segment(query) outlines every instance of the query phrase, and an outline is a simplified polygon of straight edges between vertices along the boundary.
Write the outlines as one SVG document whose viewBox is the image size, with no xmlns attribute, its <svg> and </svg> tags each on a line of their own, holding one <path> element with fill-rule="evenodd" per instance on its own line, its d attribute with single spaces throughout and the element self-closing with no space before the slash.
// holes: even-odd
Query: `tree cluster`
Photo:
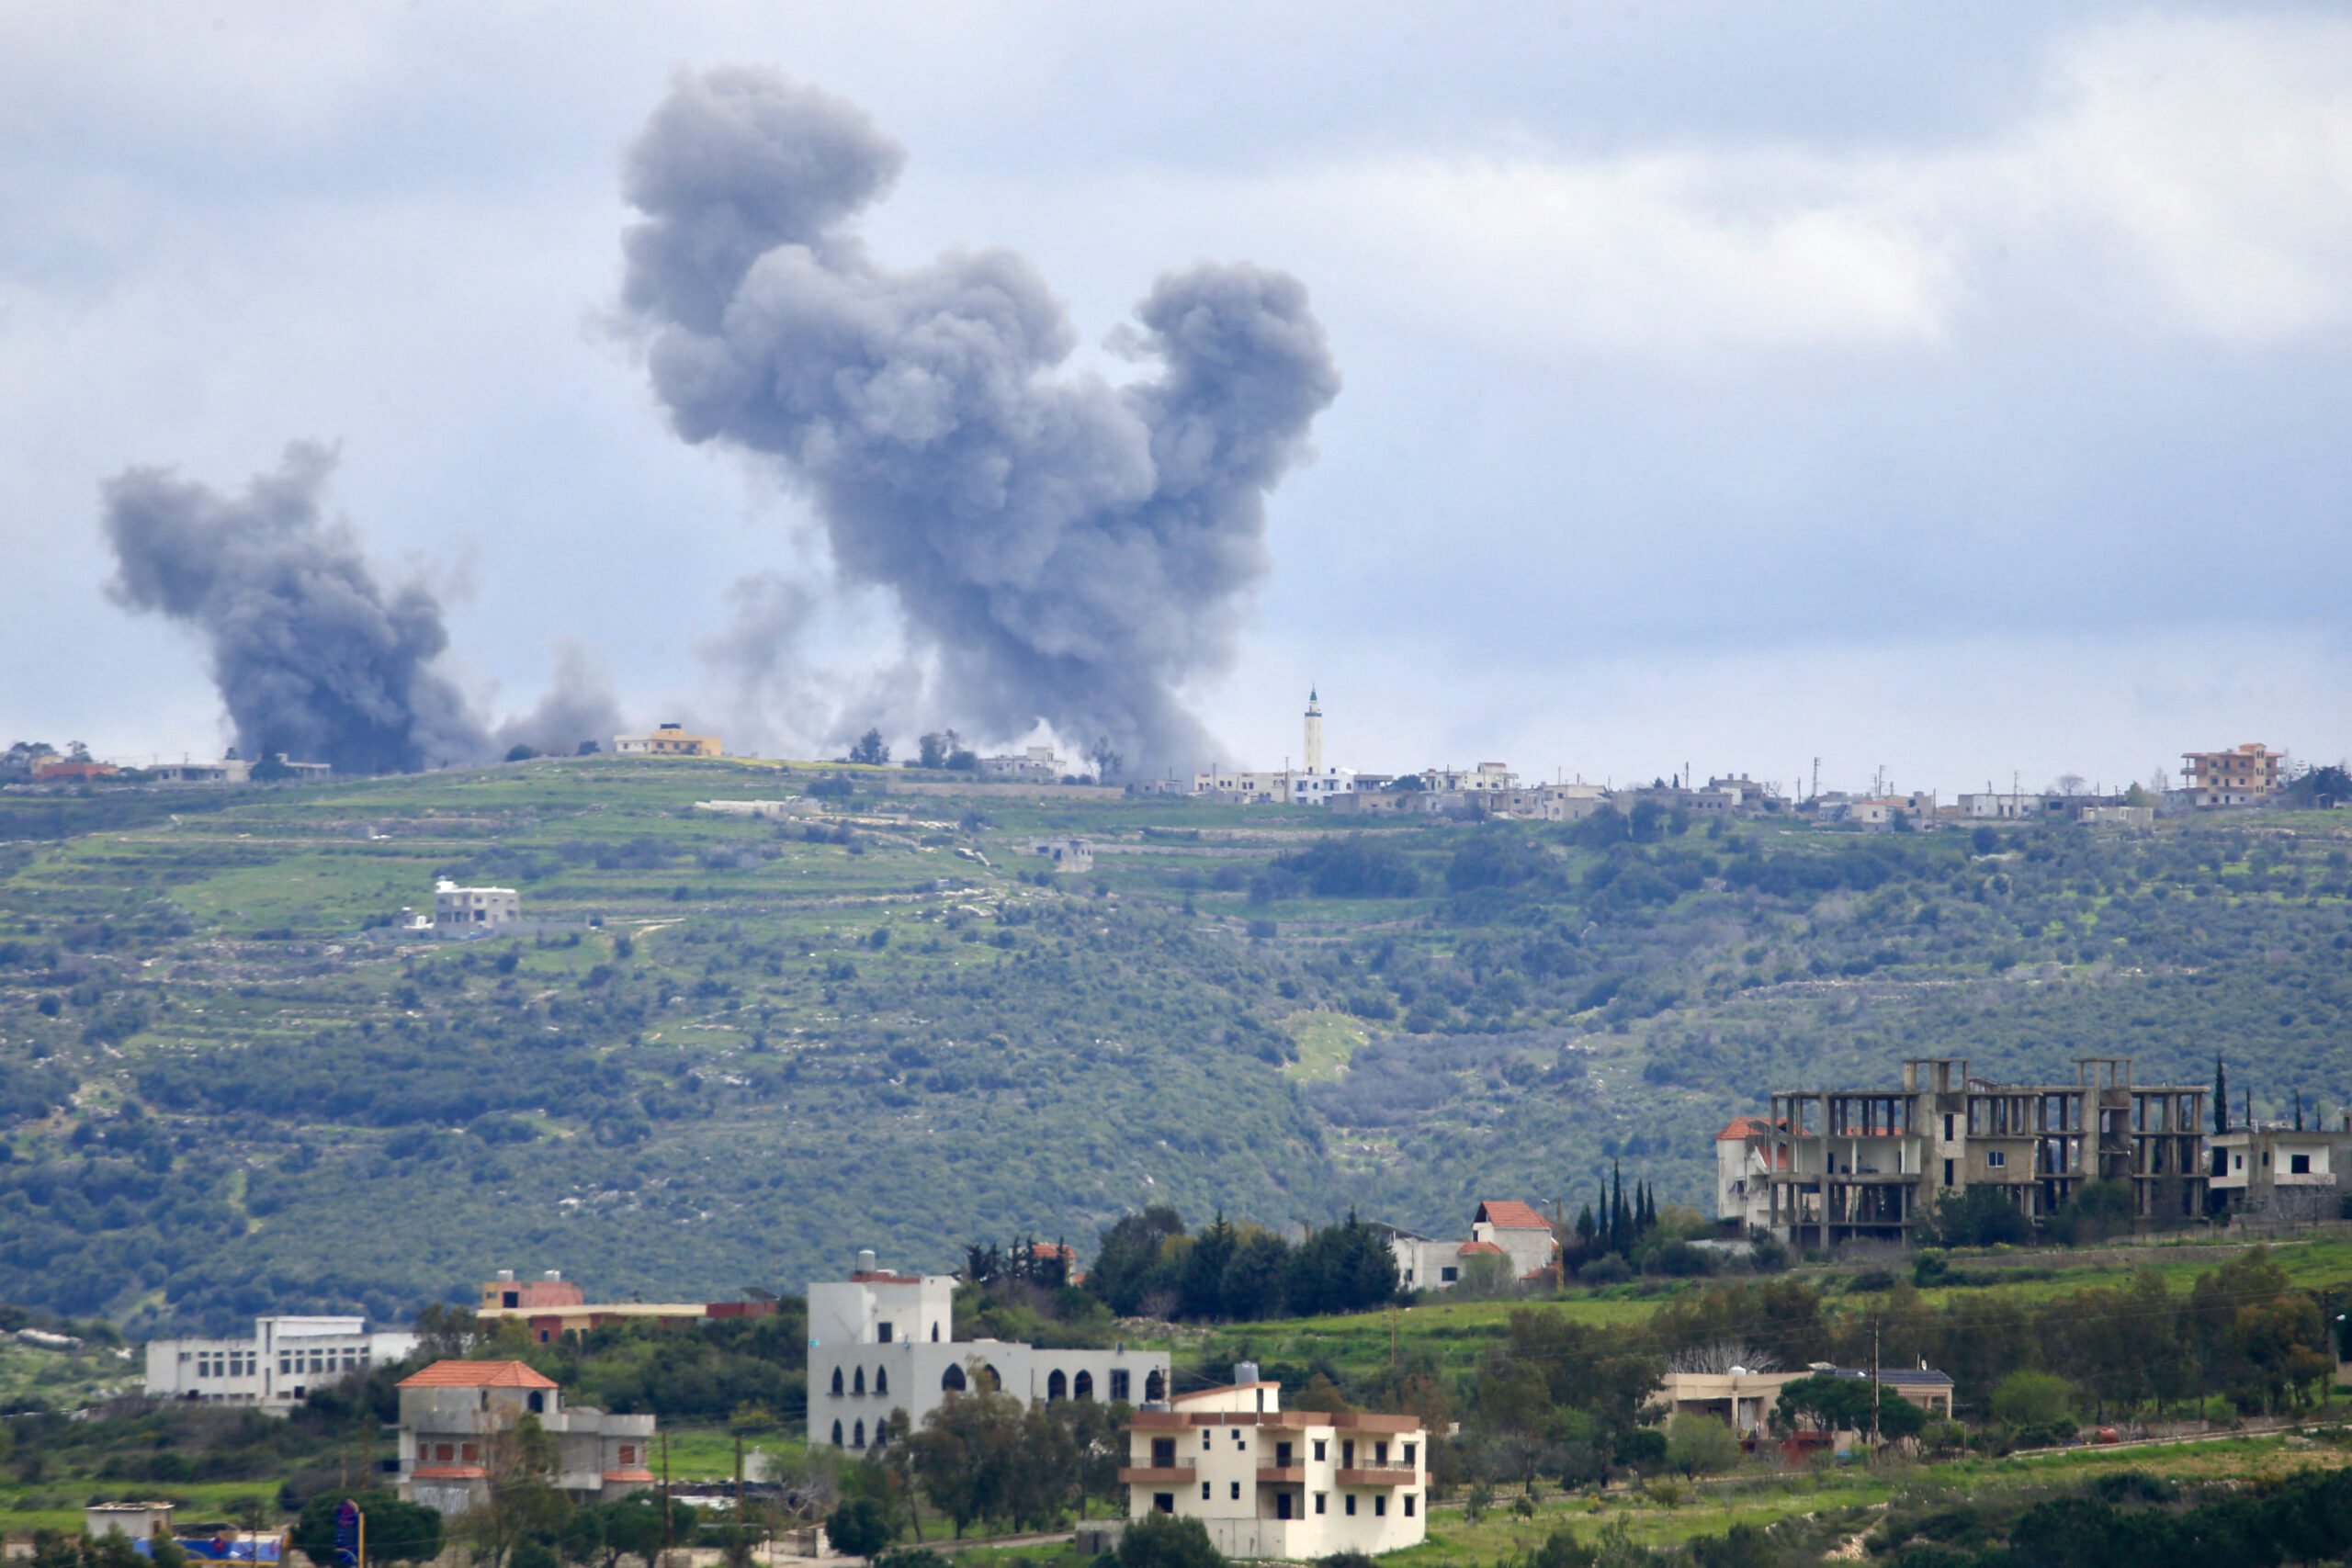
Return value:
<svg viewBox="0 0 2352 1568">
<path fill-rule="evenodd" d="M 1198 1235 L 1189 1235 L 1173 1207 L 1157 1206 L 1124 1216 L 1101 1235 L 1099 1251 L 1083 1287 L 1121 1317 L 1145 1316 L 1181 1321 L 1234 1321 L 1361 1312 L 1397 1300 L 1400 1278 L 1385 1233 L 1352 1213 L 1337 1224 L 1311 1231 L 1297 1245 L 1258 1226 L 1230 1223 L 1221 1213 Z"/>
</svg>

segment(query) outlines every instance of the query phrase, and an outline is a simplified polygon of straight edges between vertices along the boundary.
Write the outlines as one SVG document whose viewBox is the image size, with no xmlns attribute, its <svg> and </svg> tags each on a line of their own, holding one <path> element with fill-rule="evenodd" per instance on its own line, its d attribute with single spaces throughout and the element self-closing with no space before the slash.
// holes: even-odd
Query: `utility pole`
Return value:
<svg viewBox="0 0 2352 1568">
<path fill-rule="evenodd" d="M 1817 798 L 1820 793 L 1819 783 L 1819 773 L 1821 759 L 1816 755 L 1813 760 L 1811 791 L 1810 798 Z"/>
<path fill-rule="evenodd" d="M 670 1472 L 669 1435 L 665 1430 L 662 1435 L 662 1472 L 661 1495 L 662 1499 L 663 1536 L 663 1568 L 671 1568 L 669 1559 L 673 1546 Z"/>
<path fill-rule="evenodd" d="M 1871 1441 L 1874 1452 L 1880 1443 L 1881 1357 L 1880 1320 L 1874 1314 L 1871 1321 L 1872 1336 L 1872 1364 L 1871 1368 L 1872 1392 Z"/>
</svg>

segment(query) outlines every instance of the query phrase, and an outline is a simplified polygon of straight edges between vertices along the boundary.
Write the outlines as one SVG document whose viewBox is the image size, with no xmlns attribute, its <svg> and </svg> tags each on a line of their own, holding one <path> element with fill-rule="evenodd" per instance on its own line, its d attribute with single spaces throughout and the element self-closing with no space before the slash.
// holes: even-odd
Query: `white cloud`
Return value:
<svg viewBox="0 0 2352 1568">
<path fill-rule="evenodd" d="M 1226 231 L 1280 237 L 1276 246 L 1396 310 L 1502 348 L 1559 348 L 1681 360 L 1723 351 L 1934 349 L 1950 344 L 1969 307 L 2008 289 L 2081 284 L 2097 306 L 2141 315 L 2156 330 L 2250 347 L 2343 321 L 2352 306 L 2352 25 L 2327 19 L 2145 20 L 2081 35 L 2053 51 L 2041 107 L 2020 121 L 1945 147 L 1688 145 L 1594 156 L 1552 151 L 1399 155 L 1272 174 L 1191 193 Z"/>
</svg>

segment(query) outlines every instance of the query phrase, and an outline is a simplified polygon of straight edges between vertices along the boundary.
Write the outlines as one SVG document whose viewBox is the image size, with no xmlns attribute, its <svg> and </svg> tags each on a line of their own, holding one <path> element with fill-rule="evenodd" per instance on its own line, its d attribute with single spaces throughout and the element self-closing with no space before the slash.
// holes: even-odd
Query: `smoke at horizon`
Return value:
<svg viewBox="0 0 2352 1568">
<path fill-rule="evenodd" d="M 1065 311 L 1030 265 L 1006 250 L 958 253 L 903 272 L 881 267 L 845 224 L 893 183 L 905 155 L 856 106 L 762 70 L 729 68 L 679 76 L 627 154 L 626 196 L 645 220 L 626 231 L 624 307 L 648 333 L 650 376 L 680 436 L 765 455 L 814 498 L 842 582 L 889 588 L 915 646 L 937 656 L 932 706 L 994 737 L 1024 735 L 1041 721 L 1082 745 L 1102 735 L 1137 769 L 1193 764 L 1216 748 L 1172 693 L 1183 680 L 1227 667 L 1247 593 L 1268 575 L 1264 496 L 1304 455 L 1307 427 L 1340 388 L 1323 333 L 1297 279 L 1246 265 L 1202 265 L 1160 277 L 1137 310 L 1139 351 L 1160 361 L 1158 376 L 1120 389 L 1093 375 L 1055 376 L 1077 343 Z M 807 611 L 771 586 L 760 591 L 796 621 Z M 739 666 L 762 655 L 752 637 L 733 647 Z M 738 689 L 759 690 L 759 672 L 738 668 Z M 789 638 L 777 638 L 767 657 L 790 658 Z"/>
<path fill-rule="evenodd" d="M 486 761 L 519 742 L 541 750 L 571 750 L 579 739 L 613 733 L 615 705 L 609 688 L 576 647 L 561 649 L 555 683 L 532 712 L 491 729 L 435 664 L 449 644 L 441 605 L 428 587 L 413 581 L 389 590 L 379 581 L 347 523 L 324 517 L 321 500 L 337 457 L 327 445 L 289 443 L 277 471 L 256 475 L 242 491 L 230 495 L 157 466 L 133 466 L 103 485 L 103 527 L 119 566 L 108 594 L 126 608 L 160 614 L 200 635 L 242 756 L 328 761 L 339 773 L 377 774 Z"/>
</svg>

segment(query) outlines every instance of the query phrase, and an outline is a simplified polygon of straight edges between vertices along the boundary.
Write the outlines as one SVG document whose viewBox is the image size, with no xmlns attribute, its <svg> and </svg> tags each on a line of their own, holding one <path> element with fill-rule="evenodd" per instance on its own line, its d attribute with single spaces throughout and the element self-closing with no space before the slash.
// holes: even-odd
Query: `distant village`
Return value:
<svg viewBox="0 0 2352 1568">
<path fill-rule="evenodd" d="M 1341 815 L 1412 815 L 1539 821 L 1575 821 L 1608 807 L 1627 813 L 1643 807 L 1695 818 L 1781 815 L 1811 822 L 1893 830 L 1923 829 L 1954 823 L 2048 821 L 2145 826 L 2163 815 L 2301 806 L 2331 808 L 2352 797 L 2352 779 L 2342 767 L 2299 765 L 2285 750 L 2251 741 L 2221 750 L 2183 752 L 2178 782 L 2158 779 L 2114 789 L 2069 774 L 2029 791 L 2018 779 L 1941 800 L 1936 790 L 1898 790 L 1880 769 L 1868 791 L 1822 790 L 1817 759 L 1809 785 L 1798 788 L 1727 773 L 1700 779 L 1690 767 L 1644 783 L 1525 780 L 1505 761 L 1387 774 L 1326 764 L 1320 696 L 1311 692 L 1303 720 L 1301 766 L 1270 771 L 1206 768 L 1186 777 L 1129 778 L 1105 745 L 1084 760 L 1066 759 L 1050 743 L 989 756 L 967 749 L 953 730 L 923 735 L 917 757 L 898 762 L 899 769 L 965 775 L 982 784 L 1117 787 L 1133 795 L 1165 795 L 1228 805 L 1321 807 Z M 232 751 L 219 761 L 100 761 L 77 742 L 62 753 L 41 743 L 17 742 L 0 755 L 0 788 L 321 783 L 334 775 L 329 764 L 278 756 L 247 760 Z M 666 722 L 650 732 L 610 737 L 610 755 L 650 760 L 724 759 L 722 738 Z M 891 765 L 891 749 L 871 731 L 841 761 L 868 768 Z M 517 745 L 505 760 L 510 764 L 537 760 L 540 753 Z M 573 755 L 603 754 L 605 742 L 585 739 Z"/>
</svg>

